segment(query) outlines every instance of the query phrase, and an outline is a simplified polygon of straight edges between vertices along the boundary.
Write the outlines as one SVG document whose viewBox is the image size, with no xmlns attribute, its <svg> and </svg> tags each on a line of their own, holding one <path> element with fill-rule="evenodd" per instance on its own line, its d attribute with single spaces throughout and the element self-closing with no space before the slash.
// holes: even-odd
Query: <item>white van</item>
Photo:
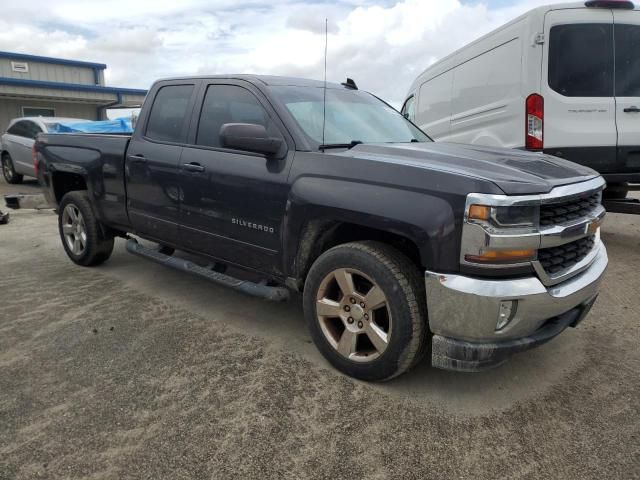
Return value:
<svg viewBox="0 0 640 480">
<path fill-rule="evenodd" d="M 626 182 L 640 182 L 640 10 L 627 0 L 591 0 L 584 3 L 569 3 L 536 8 L 432 65 L 413 82 L 402 109 L 403 113 L 436 140 L 542 151 L 589 166 L 602 173 L 610 186 L 610 197 L 626 196 Z"/>
</svg>

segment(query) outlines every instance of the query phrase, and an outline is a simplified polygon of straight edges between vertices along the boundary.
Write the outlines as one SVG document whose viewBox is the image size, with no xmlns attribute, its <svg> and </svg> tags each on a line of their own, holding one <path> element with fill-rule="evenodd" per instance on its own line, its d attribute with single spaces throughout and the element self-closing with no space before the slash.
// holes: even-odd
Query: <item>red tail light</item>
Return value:
<svg viewBox="0 0 640 480">
<path fill-rule="evenodd" d="M 35 144 L 35 142 L 32 148 L 32 159 L 34 167 L 35 173 L 35 177 L 38 178 L 39 168 L 39 163 L 38 156 Z"/>
<path fill-rule="evenodd" d="M 543 141 L 544 123 L 544 100 L 542 96 L 537 94 L 530 94 L 526 100 L 525 127 L 525 145 L 526 149 L 535 151 L 542 150 L 544 145 Z"/>
</svg>

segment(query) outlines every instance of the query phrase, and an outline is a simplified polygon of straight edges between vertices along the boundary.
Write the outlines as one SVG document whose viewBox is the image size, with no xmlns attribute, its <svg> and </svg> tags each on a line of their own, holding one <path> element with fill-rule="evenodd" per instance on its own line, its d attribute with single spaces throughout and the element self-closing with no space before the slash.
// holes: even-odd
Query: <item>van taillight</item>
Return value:
<svg viewBox="0 0 640 480">
<path fill-rule="evenodd" d="M 32 147 L 32 159 L 34 167 L 35 173 L 35 177 L 37 178 L 38 177 L 39 169 L 39 163 L 38 156 L 35 144 Z"/>
<path fill-rule="evenodd" d="M 542 96 L 538 94 L 532 94 L 527 97 L 526 102 L 525 127 L 525 147 L 529 150 L 543 150 L 544 113 L 544 101 Z"/>
</svg>

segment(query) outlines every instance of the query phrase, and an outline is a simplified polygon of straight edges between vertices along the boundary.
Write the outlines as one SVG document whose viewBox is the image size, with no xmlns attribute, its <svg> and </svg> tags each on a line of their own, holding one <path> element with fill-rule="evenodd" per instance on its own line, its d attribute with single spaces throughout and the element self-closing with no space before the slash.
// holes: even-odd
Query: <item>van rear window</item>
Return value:
<svg viewBox="0 0 640 480">
<path fill-rule="evenodd" d="M 615 83 L 615 90 L 616 96 L 627 97 L 640 97 L 640 25 L 615 24 L 615 66 L 616 70 Z"/>
<path fill-rule="evenodd" d="M 549 86 L 555 91 L 567 97 L 613 97 L 614 93 L 613 24 L 570 24 L 553 26 L 550 31 L 549 50 L 548 79 Z"/>
</svg>

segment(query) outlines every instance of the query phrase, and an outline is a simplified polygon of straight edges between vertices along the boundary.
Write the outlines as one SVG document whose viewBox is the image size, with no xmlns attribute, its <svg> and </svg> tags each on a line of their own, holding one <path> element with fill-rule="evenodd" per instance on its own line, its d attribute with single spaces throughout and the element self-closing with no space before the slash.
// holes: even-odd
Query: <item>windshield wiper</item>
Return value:
<svg viewBox="0 0 640 480">
<path fill-rule="evenodd" d="M 362 144 L 363 142 L 358 140 L 354 140 L 349 143 L 344 143 L 326 144 L 322 144 L 319 146 L 319 150 L 323 151 L 327 149 L 332 149 L 343 148 L 350 149 L 359 144 Z"/>
</svg>

